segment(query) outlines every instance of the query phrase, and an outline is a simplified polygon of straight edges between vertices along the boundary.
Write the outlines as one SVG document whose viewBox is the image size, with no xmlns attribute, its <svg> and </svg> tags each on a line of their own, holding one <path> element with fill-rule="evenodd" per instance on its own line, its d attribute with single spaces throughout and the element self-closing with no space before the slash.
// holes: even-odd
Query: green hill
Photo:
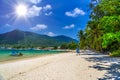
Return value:
<svg viewBox="0 0 120 80">
<path fill-rule="evenodd" d="M 25 46 L 29 47 L 34 46 L 35 47 L 40 46 L 38 47 L 43 46 L 58 46 L 62 44 L 63 43 L 68 43 L 72 41 L 74 42 L 78 42 L 76 40 L 69 37 L 63 35 L 59 36 L 52 37 L 45 35 L 41 35 L 36 33 L 25 31 L 18 30 L 14 30 L 3 34 L 0 34 L 0 45 L 4 46 L 3 45 L 13 46 L 17 45 L 27 47 Z"/>
</svg>

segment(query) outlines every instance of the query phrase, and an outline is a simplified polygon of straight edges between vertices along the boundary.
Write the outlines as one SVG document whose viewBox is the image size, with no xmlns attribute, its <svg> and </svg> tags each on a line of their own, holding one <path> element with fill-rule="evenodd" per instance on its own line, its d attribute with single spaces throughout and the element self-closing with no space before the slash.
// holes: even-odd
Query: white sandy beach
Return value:
<svg viewBox="0 0 120 80">
<path fill-rule="evenodd" d="M 107 72 L 107 70 L 99 70 L 93 67 L 99 62 L 95 61 L 94 60 L 93 62 L 91 58 L 96 57 L 101 57 L 101 55 L 83 55 L 85 54 L 78 56 L 77 57 L 75 53 L 66 53 L 64 54 L 57 54 L 49 56 L 44 56 L 37 58 L 28 59 L 14 62 L 5 63 L 1 63 L 0 66 L 0 80 L 96 80 L 104 78 L 104 77 Z M 100 62 L 102 66 L 102 67 L 107 68 L 113 63 L 104 63 L 106 61 L 102 61 Z M 91 61 L 89 60 L 91 59 Z M 111 61 L 113 62 L 113 60 Z"/>
</svg>

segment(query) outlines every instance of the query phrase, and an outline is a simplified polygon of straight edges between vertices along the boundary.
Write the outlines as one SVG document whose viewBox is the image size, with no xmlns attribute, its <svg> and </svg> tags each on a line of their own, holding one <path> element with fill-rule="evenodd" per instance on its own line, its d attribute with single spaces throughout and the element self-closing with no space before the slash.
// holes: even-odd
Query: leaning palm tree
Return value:
<svg viewBox="0 0 120 80">
<path fill-rule="evenodd" d="M 100 27 L 98 22 L 94 21 L 89 21 L 86 29 L 87 37 L 87 39 L 90 41 L 88 41 L 90 45 L 91 43 L 91 48 L 97 50 L 98 51 L 102 51 L 102 50 L 101 44 L 102 46 L 101 38 L 102 34 L 103 36 L 103 31 L 102 27 Z"/>
<path fill-rule="evenodd" d="M 80 43 L 78 44 L 80 44 L 80 48 L 84 49 L 86 45 L 85 42 L 86 38 L 85 40 L 86 35 L 85 37 L 85 32 L 82 30 L 81 29 L 78 33 L 78 35 Z"/>
</svg>

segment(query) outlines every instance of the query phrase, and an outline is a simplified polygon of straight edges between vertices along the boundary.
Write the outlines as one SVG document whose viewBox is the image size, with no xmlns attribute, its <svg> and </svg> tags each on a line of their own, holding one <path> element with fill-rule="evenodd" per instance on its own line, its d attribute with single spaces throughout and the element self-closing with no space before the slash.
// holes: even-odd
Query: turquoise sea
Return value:
<svg viewBox="0 0 120 80">
<path fill-rule="evenodd" d="M 51 50 L 17 50 L 15 51 L 20 52 L 24 55 L 22 56 L 10 56 L 10 55 L 12 52 L 12 50 L 0 50 L 0 62 L 5 61 L 14 60 L 19 59 L 32 57 L 44 55 L 53 54 L 63 53 L 67 51 L 65 51 Z"/>
</svg>

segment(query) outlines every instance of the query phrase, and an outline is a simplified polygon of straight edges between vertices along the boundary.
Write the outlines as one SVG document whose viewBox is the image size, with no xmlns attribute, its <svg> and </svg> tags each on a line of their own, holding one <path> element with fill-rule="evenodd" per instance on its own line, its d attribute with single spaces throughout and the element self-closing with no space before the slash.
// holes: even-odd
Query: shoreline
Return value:
<svg viewBox="0 0 120 80">
<path fill-rule="evenodd" d="M 25 60 L 27 60 L 39 58 L 47 56 L 50 56 L 60 54 L 71 53 L 69 52 L 63 52 L 65 53 L 60 52 L 62 53 L 49 54 L 43 54 L 32 56 L 25 57 L 21 56 L 14 56 L 17 57 L 21 57 L 23 58 L 12 59 L 8 60 L 0 61 L 0 64 L 3 64 L 15 62 Z M 11 57 L 11 56 L 10 55 L 10 57 Z M 13 56 L 12 55 L 12 57 L 13 57 Z"/>
<path fill-rule="evenodd" d="M 102 71 L 100 72 L 96 70 L 89 67 L 90 66 L 95 65 L 95 63 L 93 62 L 89 62 L 84 59 L 86 57 L 88 57 L 88 55 L 86 56 L 87 55 L 76 56 L 76 53 L 71 52 L 69 53 L 56 54 L 44 56 L 43 57 L 39 56 L 34 58 L 24 59 L 18 61 L 14 61 L 7 63 L 0 64 L 0 74 L 3 78 L 5 80 L 19 80 L 17 79 L 24 80 L 88 80 L 88 79 L 92 80 L 96 80 L 98 78 L 102 77 L 104 75 L 105 71 Z M 98 74 L 100 75 L 95 75 Z M 87 75 L 84 75 L 85 74 Z"/>
<path fill-rule="evenodd" d="M 25 59 L 14 61 L 12 61 L 0 64 L 0 77 L 1 75 L 4 79 L 2 80 L 11 80 L 11 78 L 12 78 L 16 75 L 23 74 L 24 72 L 28 72 L 35 69 L 39 66 L 45 65 L 52 61 L 54 61 L 54 59 L 52 59 L 60 56 L 61 56 L 65 57 L 63 56 L 67 54 L 68 55 L 71 53 L 63 53 L 61 54 L 55 54 L 43 56 L 39 56 L 34 58 Z M 12 74 L 9 74 L 10 73 Z"/>
<path fill-rule="evenodd" d="M 32 58 L 23 59 L 18 61 L 12 61 L 8 63 L 6 63 L 0 64 L 0 77 L 4 78 L 0 80 L 89 80 L 94 80 L 110 79 L 115 79 L 120 73 L 120 72 L 118 72 L 120 64 L 120 59 L 116 58 L 112 58 L 107 55 L 105 55 L 101 54 L 101 55 L 94 52 L 88 51 L 84 51 L 86 52 L 79 54 L 81 55 L 76 55 L 76 53 L 71 52 L 69 53 L 55 54 L 43 56 L 39 56 Z M 115 72 L 113 71 L 118 70 Z M 114 66 L 115 68 L 112 67 Z M 113 76 L 108 76 L 111 75 Z"/>
</svg>

